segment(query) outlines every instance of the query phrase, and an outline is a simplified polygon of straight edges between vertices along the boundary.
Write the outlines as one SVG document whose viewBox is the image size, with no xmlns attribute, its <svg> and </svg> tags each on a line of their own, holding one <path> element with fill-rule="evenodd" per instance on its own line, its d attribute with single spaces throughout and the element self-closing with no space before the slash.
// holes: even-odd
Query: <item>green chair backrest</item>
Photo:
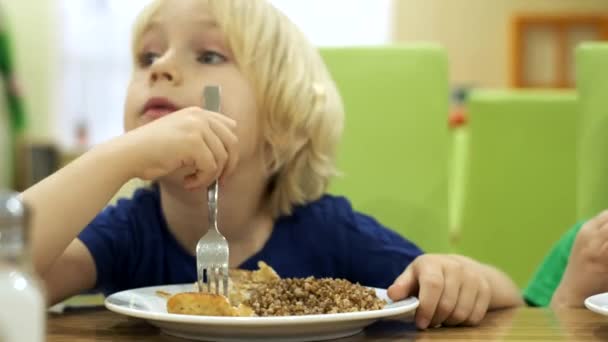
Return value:
<svg viewBox="0 0 608 342">
<path fill-rule="evenodd" d="M 574 92 L 556 91 L 505 91 L 478 90 L 473 92 L 468 102 L 469 118 L 468 164 L 465 179 L 467 186 L 463 199 L 462 225 L 456 248 L 458 252 L 494 265 L 506 271 L 520 286 L 524 286 L 543 257 L 564 231 L 576 221 L 576 177 L 577 97 Z"/>
<path fill-rule="evenodd" d="M 578 160 L 578 206 L 577 215 L 579 220 L 589 218 L 608 208 L 608 43 L 585 43 L 578 48 L 576 54 L 577 86 L 580 98 L 580 112 Z"/>
<path fill-rule="evenodd" d="M 447 59 L 445 51 L 435 45 L 418 44 L 401 46 L 338 48 L 323 48 L 321 52 L 344 100 L 346 113 L 345 131 L 339 152 L 338 164 L 343 176 L 336 179 L 329 190 L 333 193 L 344 195 L 351 200 L 356 209 L 373 216 L 388 227 L 397 231 L 428 251 L 446 251 L 448 247 L 447 224 L 447 128 L 448 96 Z"/>
</svg>

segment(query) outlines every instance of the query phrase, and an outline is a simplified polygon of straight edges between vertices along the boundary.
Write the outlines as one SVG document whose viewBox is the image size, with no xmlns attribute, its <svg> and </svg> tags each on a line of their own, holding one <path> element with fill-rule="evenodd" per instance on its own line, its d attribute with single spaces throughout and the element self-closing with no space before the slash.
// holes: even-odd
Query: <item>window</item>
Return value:
<svg viewBox="0 0 608 342">
<path fill-rule="evenodd" d="M 574 52 L 577 45 L 582 42 L 593 40 L 608 40 L 608 16 L 594 15 L 565 15 L 561 16 L 523 15 L 514 19 L 513 29 L 512 84 L 516 87 L 538 87 L 571 88 L 575 86 L 575 75 Z"/>
</svg>

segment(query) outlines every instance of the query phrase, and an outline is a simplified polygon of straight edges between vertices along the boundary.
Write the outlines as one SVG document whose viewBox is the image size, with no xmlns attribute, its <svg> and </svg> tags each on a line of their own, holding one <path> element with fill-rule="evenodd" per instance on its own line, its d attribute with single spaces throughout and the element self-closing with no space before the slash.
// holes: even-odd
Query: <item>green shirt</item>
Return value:
<svg viewBox="0 0 608 342">
<path fill-rule="evenodd" d="M 566 268 L 573 244 L 577 234 L 585 222 L 580 222 L 566 232 L 554 246 L 538 268 L 530 283 L 524 291 L 524 299 L 529 305 L 534 306 L 547 307 L 550 303 L 553 295 L 561 281 L 564 272 Z"/>
</svg>

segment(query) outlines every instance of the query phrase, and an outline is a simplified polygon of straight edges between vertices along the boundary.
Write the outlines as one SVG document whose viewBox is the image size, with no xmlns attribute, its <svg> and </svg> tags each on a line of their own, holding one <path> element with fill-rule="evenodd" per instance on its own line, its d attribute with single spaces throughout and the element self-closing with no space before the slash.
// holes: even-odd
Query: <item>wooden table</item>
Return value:
<svg viewBox="0 0 608 342">
<path fill-rule="evenodd" d="M 425 331 L 417 331 L 412 324 L 395 321 L 380 322 L 368 328 L 361 334 L 337 341 L 504 341 L 608 341 L 608 318 L 591 312 L 585 309 L 574 309 L 555 312 L 544 309 L 521 308 L 517 309 L 490 313 L 479 327 L 471 328 L 442 328 Z M 48 322 L 47 341 L 53 342 L 116 341 L 184 341 L 180 339 L 163 335 L 155 328 L 142 321 L 132 319 L 101 309 L 59 314 L 50 314 Z"/>
</svg>

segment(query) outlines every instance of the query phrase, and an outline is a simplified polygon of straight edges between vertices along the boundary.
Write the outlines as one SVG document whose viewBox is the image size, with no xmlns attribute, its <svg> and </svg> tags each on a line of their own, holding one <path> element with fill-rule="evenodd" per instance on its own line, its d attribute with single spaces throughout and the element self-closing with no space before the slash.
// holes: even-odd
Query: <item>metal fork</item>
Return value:
<svg viewBox="0 0 608 342">
<path fill-rule="evenodd" d="M 198 241 L 196 249 L 197 263 L 198 286 L 199 292 L 204 292 L 206 282 L 206 292 L 213 292 L 212 284 L 214 284 L 215 294 L 220 294 L 220 282 L 222 282 L 223 295 L 228 297 L 228 290 L 229 278 L 228 274 L 229 248 L 227 240 L 219 231 L 217 223 L 217 209 L 219 187 L 216 180 L 208 187 L 208 217 L 209 223 L 208 232 Z M 206 86 L 204 90 L 204 109 L 212 111 L 219 112 L 220 108 L 220 86 Z"/>
</svg>

